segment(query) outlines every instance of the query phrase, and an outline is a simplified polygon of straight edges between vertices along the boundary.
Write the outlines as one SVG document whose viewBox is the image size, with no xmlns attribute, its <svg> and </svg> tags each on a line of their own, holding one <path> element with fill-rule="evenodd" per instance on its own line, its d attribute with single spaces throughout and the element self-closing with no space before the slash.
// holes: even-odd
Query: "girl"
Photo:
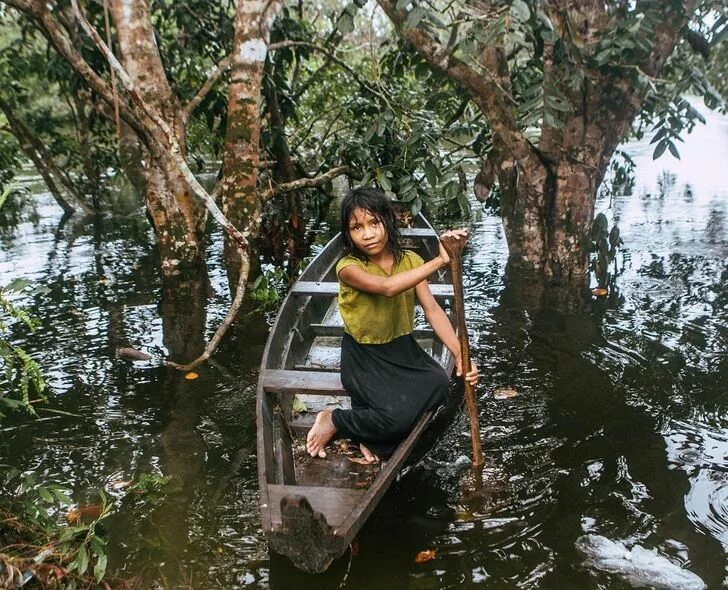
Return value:
<svg viewBox="0 0 728 590">
<path fill-rule="evenodd" d="M 338 301 L 345 328 L 341 349 L 341 382 L 351 396 L 352 410 L 320 411 L 307 437 L 307 452 L 312 456 L 326 457 L 324 447 L 335 435 L 358 442 L 365 459 L 370 462 L 390 456 L 421 414 L 443 402 L 449 385 L 449 377 L 438 363 L 422 350 L 412 335 L 415 295 L 435 333 L 456 358 L 457 375 L 463 374 L 459 342 L 448 318 L 431 293 L 426 278 L 449 263 L 449 257 L 441 243 L 438 257 L 426 262 L 414 252 L 402 249 L 394 211 L 380 189 L 360 188 L 348 192 L 341 205 L 341 236 L 349 253 L 337 263 L 336 270 L 339 281 Z M 465 378 L 474 385 L 478 382 L 478 369 L 474 365 Z M 466 230 L 457 230 L 449 233 L 459 238 L 466 237 Z"/>
</svg>

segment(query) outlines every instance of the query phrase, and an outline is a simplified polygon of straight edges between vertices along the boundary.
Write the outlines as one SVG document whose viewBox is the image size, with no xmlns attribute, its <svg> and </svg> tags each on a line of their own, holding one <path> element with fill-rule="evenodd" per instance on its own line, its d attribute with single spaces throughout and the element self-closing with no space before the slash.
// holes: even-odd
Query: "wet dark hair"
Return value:
<svg viewBox="0 0 728 590">
<path fill-rule="evenodd" d="M 395 213 L 392 206 L 382 190 L 377 188 L 356 188 L 349 191 L 342 201 L 340 217 L 341 229 L 341 238 L 348 254 L 368 262 L 368 256 L 355 247 L 349 234 L 349 221 L 355 209 L 359 208 L 368 211 L 381 223 L 383 223 L 387 234 L 387 243 L 394 256 L 395 263 L 399 263 L 402 259 L 404 254 L 400 241 L 401 237 L 397 226 Z"/>
</svg>

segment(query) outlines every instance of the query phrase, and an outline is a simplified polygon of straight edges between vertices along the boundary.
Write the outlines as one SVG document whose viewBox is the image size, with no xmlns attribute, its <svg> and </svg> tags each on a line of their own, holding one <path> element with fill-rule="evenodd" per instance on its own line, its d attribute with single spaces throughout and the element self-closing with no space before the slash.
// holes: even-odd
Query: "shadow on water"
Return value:
<svg viewBox="0 0 728 590">
<path fill-rule="evenodd" d="M 501 316 L 496 326 L 506 328 L 505 343 L 511 334 L 521 334 L 511 348 L 522 348 L 533 364 L 536 379 L 542 383 L 543 424 L 540 428 L 542 440 L 533 449 L 547 456 L 542 462 L 544 473 L 522 474 L 548 489 L 541 499 L 539 509 L 534 505 L 527 514 L 530 527 L 538 529 L 538 543 L 552 554 L 553 567 L 538 584 L 542 587 L 590 587 L 586 574 L 573 568 L 582 558 L 574 549 L 574 541 L 583 533 L 597 533 L 612 539 L 628 539 L 671 555 L 678 546 L 690 556 L 689 566 L 711 587 L 719 587 L 723 572 L 714 565 L 724 562 L 724 550 L 718 541 L 697 531 L 684 510 L 684 497 L 691 488 L 686 473 L 673 467 L 669 459 L 659 417 L 650 414 L 647 408 L 632 404 L 624 385 L 614 379 L 609 366 L 601 366 L 590 358 L 591 351 L 607 346 L 598 306 L 590 300 L 576 302 L 568 293 L 569 304 L 564 307 L 565 294 L 556 287 L 539 292 L 507 268 L 505 285 L 495 317 Z M 536 490 L 531 490 L 530 497 L 537 497 Z"/>
</svg>

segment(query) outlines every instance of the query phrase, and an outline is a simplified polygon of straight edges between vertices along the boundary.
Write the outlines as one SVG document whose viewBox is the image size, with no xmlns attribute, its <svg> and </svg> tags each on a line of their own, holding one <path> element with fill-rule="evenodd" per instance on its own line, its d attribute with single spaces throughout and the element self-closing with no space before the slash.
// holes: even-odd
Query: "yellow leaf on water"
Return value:
<svg viewBox="0 0 728 590">
<path fill-rule="evenodd" d="M 417 555 L 415 559 L 415 563 L 423 563 L 431 560 L 436 557 L 436 551 L 433 549 L 429 550 L 420 551 Z"/>
<path fill-rule="evenodd" d="M 69 524 L 75 524 L 81 522 L 88 522 L 96 520 L 99 518 L 103 510 L 103 506 L 99 504 L 93 504 L 89 505 L 83 505 L 69 511 L 66 516 L 66 519 Z"/>
<path fill-rule="evenodd" d="M 500 400 L 505 399 L 509 399 L 518 396 L 519 394 L 515 389 L 511 388 L 499 388 L 494 391 L 494 398 Z"/>
<path fill-rule="evenodd" d="M 604 296 L 608 294 L 608 290 L 603 288 L 596 288 L 592 290 L 592 294 L 595 296 Z"/>
<path fill-rule="evenodd" d="M 197 373 L 193 372 L 189 372 L 185 375 L 185 379 L 189 380 L 193 380 L 198 378 L 199 376 Z"/>
</svg>

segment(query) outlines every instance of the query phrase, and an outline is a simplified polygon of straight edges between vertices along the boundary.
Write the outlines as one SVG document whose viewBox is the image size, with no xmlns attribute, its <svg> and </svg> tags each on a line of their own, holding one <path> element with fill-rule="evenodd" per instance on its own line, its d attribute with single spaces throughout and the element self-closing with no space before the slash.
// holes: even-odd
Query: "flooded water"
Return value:
<svg viewBox="0 0 728 590">
<path fill-rule="evenodd" d="M 655 577 L 684 567 L 711 588 L 721 588 L 727 578 L 728 534 L 728 327 L 728 118 L 707 112 L 708 123 L 686 138 L 680 162 L 668 156 L 653 163 L 648 141 L 627 146 L 638 167 L 634 195 L 601 200 L 596 208 L 618 222 L 625 244 L 617 258 L 618 278 L 610 295 L 588 305 L 563 306 L 563 294 L 531 287 L 506 265 L 507 250 L 499 219 L 478 213 L 465 263 L 467 305 L 473 353 L 483 377 L 478 391 L 486 462 L 482 484 L 451 466 L 459 456 L 469 454 L 468 426 L 463 415 L 426 462 L 411 470 L 392 489 L 360 535 L 357 555 L 343 557 L 323 576 L 304 576 L 280 558 L 270 559 L 258 522 L 254 404 L 257 369 L 268 326 L 251 318 L 192 382 L 152 361 L 134 364 L 115 358 L 114 351 L 123 345 L 180 357 L 200 344 L 200 326 L 210 335 L 227 309 L 227 293 L 218 235 L 210 241 L 209 280 L 172 293 L 160 283 L 150 232 L 144 219 L 83 226 L 59 225 L 60 212 L 46 194 L 35 196 L 38 218 L 1 231 L 0 275 L 4 284 L 19 275 L 49 287 L 46 293 L 23 300 L 42 323 L 36 333 L 19 341 L 39 360 L 52 390 L 48 406 L 74 415 L 39 411 L 39 420 L 15 414 L 0 425 L 0 462 L 38 471 L 43 479 L 64 484 L 78 503 L 96 502 L 94 489 L 104 489 L 115 501 L 115 512 L 105 523 L 110 543 L 110 568 L 119 576 L 142 576 L 145 587 L 236 588 L 552 588 L 701 587 L 681 584 L 680 569 L 664 585 Z M 149 473 L 172 477 L 163 495 L 126 496 L 119 484 Z M 435 550 L 435 559 L 417 565 L 415 555 L 425 549 Z M 195 304 L 208 297 L 206 313 Z"/>
</svg>

